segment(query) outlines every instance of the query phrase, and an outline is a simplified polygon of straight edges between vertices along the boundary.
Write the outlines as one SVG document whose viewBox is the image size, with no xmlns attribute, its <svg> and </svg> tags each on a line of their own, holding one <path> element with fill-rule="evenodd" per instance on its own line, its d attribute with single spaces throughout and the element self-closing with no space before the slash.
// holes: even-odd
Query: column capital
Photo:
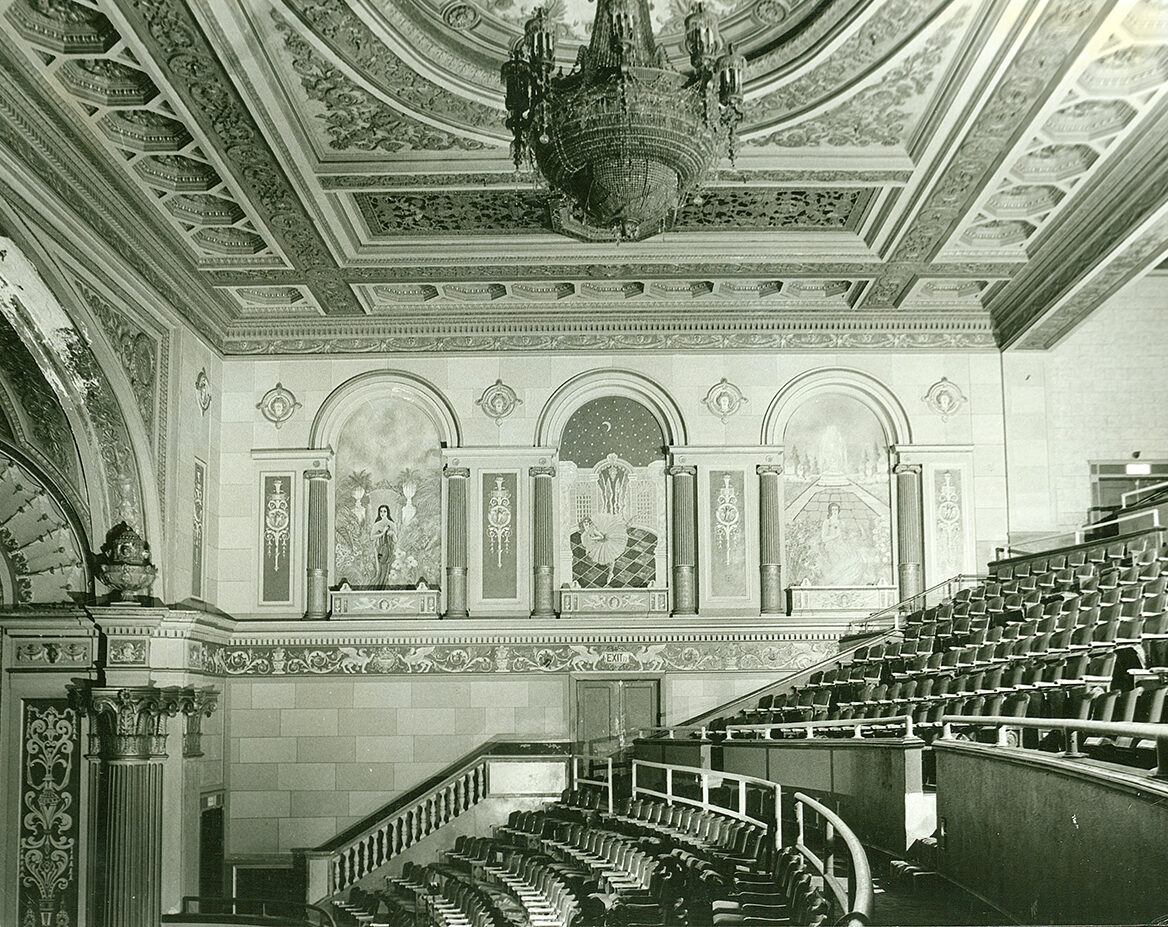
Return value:
<svg viewBox="0 0 1168 927">
<path fill-rule="evenodd" d="M 185 716 L 186 722 L 183 739 L 183 756 L 189 758 L 202 756 L 201 741 L 201 722 L 204 717 L 210 717 L 217 707 L 219 694 L 212 686 L 198 688 L 189 688 L 182 693 L 180 709 Z"/>
<path fill-rule="evenodd" d="M 554 477 L 556 473 L 555 467 L 548 465 L 531 466 L 528 471 L 530 477 Z"/>
<path fill-rule="evenodd" d="M 304 474 L 305 479 L 311 481 L 326 481 L 330 480 L 332 476 L 327 467 L 322 465 L 305 469 Z"/>
<path fill-rule="evenodd" d="M 781 476 L 784 472 L 782 464 L 760 464 L 756 466 L 756 473 L 760 476 L 774 475 L 775 476 Z"/>
<path fill-rule="evenodd" d="M 468 479 L 471 471 L 468 467 L 447 466 L 443 467 L 443 476 L 449 479 Z"/>
<path fill-rule="evenodd" d="M 671 476 L 687 476 L 696 477 L 697 469 L 696 465 L 675 465 L 668 466 L 667 473 Z"/>
<path fill-rule="evenodd" d="M 898 463 L 893 466 L 893 473 L 897 475 L 906 474 L 911 474 L 919 476 L 922 472 L 922 465 L 919 463 Z"/>
<path fill-rule="evenodd" d="M 160 688 L 155 685 L 115 687 L 69 686 L 70 696 L 76 707 L 90 717 L 90 757 L 110 760 L 137 760 L 143 762 L 166 757 L 167 719 L 183 710 L 185 697 L 194 691 L 189 688 L 175 687 Z"/>
</svg>

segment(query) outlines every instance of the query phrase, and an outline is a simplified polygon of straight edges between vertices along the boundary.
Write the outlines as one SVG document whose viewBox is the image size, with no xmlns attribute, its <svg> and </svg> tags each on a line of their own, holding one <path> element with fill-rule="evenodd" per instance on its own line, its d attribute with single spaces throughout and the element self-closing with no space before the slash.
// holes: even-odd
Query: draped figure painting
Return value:
<svg viewBox="0 0 1168 927">
<path fill-rule="evenodd" d="M 420 582 L 437 589 L 441 573 L 441 447 L 438 431 L 428 415 L 407 399 L 395 397 L 373 398 L 352 415 L 340 432 L 336 452 L 335 562 L 337 582 L 347 581 L 354 588 L 385 589 L 416 588 Z"/>
<path fill-rule="evenodd" d="M 807 400 L 789 419 L 784 434 L 785 458 L 785 572 L 791 584 L 821 587 L 841 587 L 891 584 L 892 577 L 890 498 L 887 439 L 875 414 L 858 399 L 839 393 L 825 393 Z"/>
</svg>

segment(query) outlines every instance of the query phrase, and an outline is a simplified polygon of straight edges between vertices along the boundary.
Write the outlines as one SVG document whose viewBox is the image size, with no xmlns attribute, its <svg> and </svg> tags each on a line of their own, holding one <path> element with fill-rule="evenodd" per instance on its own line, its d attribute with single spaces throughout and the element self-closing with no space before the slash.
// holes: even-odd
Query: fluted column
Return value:
<svg viewBox="0 0 1168 927">
<path fill-rule="evenodd" d="M 551 466 L 536 466 L 528 469 L 534 483 L 533 524 L 533 617 L 554 617 L 554 545 L 553 522 L 553 479 L 556 469 Z"/>
<path fill-rule="evenodd" d="M 697 470 L 695 466 L 676 465 L 670 467 L 668 472 L 672 478 L 672 528 L 673 550 L 672 569 L 673 615 L 693 615 L 697 613 L 696 578 L 696 498 L 695 487 Z"/>
<path fill-rule="evenodd" d="M 91 913 L 97 927 L 158 927 L 161 911 L 160 893 L 162 878 L 163 779 L 168 717 L 181 713 L 214 711 L 214 694 L 209 690 L 157 686 L 100 687 L 84 685 L 69 688 L 74 704 L 90 717 L 91 805 L 93 821 L 90 829 L 94 884 L 90 885 Z"/>
<path fill-rule="evenodd" d="M 446 608 L 444 618 L 468 618 L 467 571 L 467 481 L 470 473 L 469 468 L 448 466 L 443 470 L 447 481 L 447 521 Z"/>
<path fill-rule="evenodd" d="M 765 614 L 785 614 L 782 590 L 781 565 L 781 540 L 782 496 L 780 480 L 782 466 L 775 464 L 763 464 L 756 467 L 760 482 L 759 508 L 760 528 L 760 613 Z"/>
<path fill-rule="evenodd" d="M 923 561 L 924 557 L 921 464 L 901 464 L 894 467 L 897 483 L 898 563 L 900 595 L 904 600 L 917 594 L 923 590 Z"/>
<path fill-rule="evenodd" d="M 308 518 L 306 562 L 307 566 L 307 605 L 304 619 L 321 620 L 328 616 L 328 563 L 329 541 L 328 508 L 328 485 L 331 475 L 326 466 L 320 466 L 306 470 L 304 475 L 308 483 Z"/>
</svg>

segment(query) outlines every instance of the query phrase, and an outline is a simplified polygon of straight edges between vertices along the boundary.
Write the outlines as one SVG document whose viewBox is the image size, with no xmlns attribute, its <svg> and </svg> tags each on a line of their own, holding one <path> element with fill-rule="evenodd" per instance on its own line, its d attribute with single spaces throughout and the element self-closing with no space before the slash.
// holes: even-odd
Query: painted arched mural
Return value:
<svg viewBox="0 0 1168 927">
<path fill-rule="evenodd" d="M 353 588 L 416 588 L 419 582 L 436 589 L 441 581 L 441 440 L 432 418 L 407 398 L 373 396 L 350 416 L 340 431 L 336 449 L 335 571 L 339 582 L 347 581 Z"/>
<path fill-rule="evenodd" d="M 606 396 L 587 401 L 574 412 L 565 425 L 559 445 L 560 503 L 560 570 L 572 587 L 585 589 L 665 587 L 665 438 L 660 423 L 647 407 L 630 397 Z"/>
<path fill-rule="evenodd" d="M 891 516 L 887 437 L 875 413 L 858 399 L 842 393 L 828 392 L 811 397 L 792 414 L 784 430 L 785 526 L 785 571 L 790 585 L 824 587 L 887 585 L 892 583 Z"/>
</svg>

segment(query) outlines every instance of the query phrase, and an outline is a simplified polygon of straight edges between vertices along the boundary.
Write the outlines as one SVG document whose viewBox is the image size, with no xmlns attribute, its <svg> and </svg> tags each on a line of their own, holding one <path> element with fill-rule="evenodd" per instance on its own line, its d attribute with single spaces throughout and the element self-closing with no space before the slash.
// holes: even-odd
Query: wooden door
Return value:
<svg viewBox="0 0 1168 927">
<path fill-rule="evenodd" d="M 660 720 L 660 681 L 655 678 L 619 678 L 615 679 L 580 679 L 576 681 L 576 740 L 586 752 L 607 755 L 624 746 L 626 739 L 632 736 L 636 729 L 657 726 Z"/>
</svg>

